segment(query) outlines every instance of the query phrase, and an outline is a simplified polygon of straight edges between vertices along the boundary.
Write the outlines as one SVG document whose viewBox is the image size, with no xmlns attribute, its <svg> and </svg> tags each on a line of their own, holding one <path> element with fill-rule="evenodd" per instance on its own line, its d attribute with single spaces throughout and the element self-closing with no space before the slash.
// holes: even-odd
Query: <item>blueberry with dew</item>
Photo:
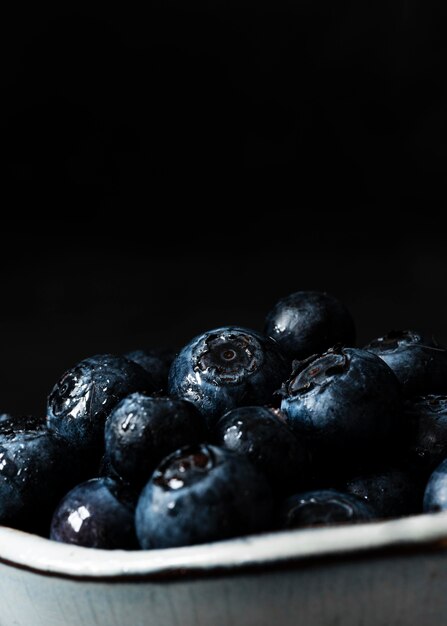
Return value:
<svg viewBox="0 0 447 626">
<path fill-rule="evenodd" d="M 92 479 L 76 486 L 61 500 L 54 513 L 51 524 L 50 538 L 56 541 L 93 548 L 108 549 L 138 549 L 134 524 L 135 496 L 116 480 L 106 477 Z"/>
<path fill-rule="evenodd" d="M 404 406 L 404 417 L 406 421 L 408 460 L 412 468 L 422 475 L 428 476 L 439 464 L 443 459 L 447 458 L 447 395 L 435 394 L 426 394 L 428 395 L 416 396 L 408 399 Z"/>
<path fill-rule="evenodd" d="M 447 459 L 444 459 L 438 466 L 431 475 L 427 483 L 424 494 L 423 503 L 423 510 L 426 512 L 438 512 L 447 510 Z"/>
<path fill-rule="evenodd" d="M 182 349 L 172 364 L 169 377 L 169 394 L 192 402 L 208 420 L 210 424 L 227 411 L 240 406 L 268 404 L 272 402 L 273 395 L 287 375 L 289 368 L 274 341 L 254 331 L 238 327 L 222 327 L 205 333 L 196 337 Z"/>
<path fill-rule="evenodd" d="M 44 419 L 30 416 L 24 417 L 18 416 L 0 419 L 0 524 L 7 525 L 36 532 L 43 532 L 51 516 L 52 509 L 65 491 L 75 483 L 78 477 L 78 469 L 70 447 L 66 440 L 48 428 Z"/>
<path fill-rule="evenodd" d="M 376 512 L 372 506 L 356 496 L 333 489 L 325 489 L 305 492 L 291 496 L 282 503 L 279 510 L 279 529 L 287 529 L 326 526 L 337 524 L 370 521 L 377 517 Z"/>
<path fill-rule="evenodd" d="M 205 444 L 198 446 L 182 448 L 163 460 L 141 493 L 136 510 L 136 529 L 141 548 L 164 548 L 204 543 L 258 532 L 270 528 L 273 512 L 272 492 L 267 482 L 247 459 L 231 451 Z"/>
<path fill-rule="evenodd" d="M 364 500 L 373 506 L 380 518 L 389 518 L 405 516 L 422 512 L 422 501 L 423 489 L 421 481 L 412 473 L 407 470 L 396 468 L 389 468 L 352 478 L 343 485 L 343 490 Z"/>
<path fill-rule="evenodd" d="M 395 440 L 400 434 L 402 422 L 402 402 L 400 384 L 391 370 L 379 357 L 366 351 L 353 348 L 336 348 L 301 362 L 295 362 L 295 369 L 290 379 L 283 385 L 281 407 L 289 426 L 297 436 L 301 437 L 321 456 L 338 454 L 340 462 L 349 463 L 366 455 L 382 455 L 385 449 L 394 449 Z"/>
<path fill-rule="evenodd" d="M 47 419 L 49 428 L 66 438 L 75 447 L 92 455 L 99 460 L 104 446 L 104 424 L 109 413 L 126 395 L 138 391 L 153 392 L 155 387 L 150 375 L 138 365 L 122 357 L 108 354 L 104 354 L 85 359 L 66 372 L 54 387 L 48 398 Z"/>
<path fill-rule="evenodd" d="M 277 409 L 257 406 L 235 408 L 222 416 L 213 428 L 212 435 L 213 441 L 218 445 L 234 451 L 247 457 L 271 482 L 275 492 L 282 492 L 297 488 L 307 481 L 310 471 L 310 456 L 306 448 L 298 439 L 286 424 L 283 417 Z"/>
<path fill-rule="evenodd" d="M 390 331 L 390 333 L 371 342 L 364 348 L 380 357 L 393 371 L 399 380 L 406 396 L 433 393 L 442 393 L 447 392 L 447 350 L 439 346 L 434 338 L 425 336 L 418 332 L 410 330 Z"/>
<path fill-rule="evenodd" d="M 321 353 L 337 344 L 351 346 L 355 345 L 355 325 L 352 317 L 345 305 L 332 295 L 316 291 L 300 291 L 291 294 L 277 302 L 266 318 L 265 334 L 271 337 L 277 341 L 282 351 L 291 359 L 302 359 L 316 353 Z"/>
<path fill-rule="evenodd" d="M 181 399 L 155 396 L 151 397 L 137 392 L 126 397 L 114 408 L 106 421 L 105 430 L 105 441 L 106 457 L 116 474 L 126 481 L 141 488 L 145 485 L 154 469 L 165 456 L 186 445 L 200 443 L 207 438 L 203 417 L 192 404 Z"/>
</svg>

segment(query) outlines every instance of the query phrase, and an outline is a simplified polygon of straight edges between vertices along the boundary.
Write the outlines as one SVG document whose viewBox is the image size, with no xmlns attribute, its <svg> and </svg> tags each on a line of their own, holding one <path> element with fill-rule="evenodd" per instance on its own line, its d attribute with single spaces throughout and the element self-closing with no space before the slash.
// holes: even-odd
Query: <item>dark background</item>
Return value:
<svg viewBox="0 0 447 626">
<path fill-rule="evenodd" d="M 182 3 L 170 0 L 147 3 L 145 9 L 72 10 L 68 3 L 54 12 L 8 9 L 1 23 L 2 71 L 0 131 L 2 210 L 1 308 L 0 411 L 44 412 L 46 395 L 61 373 L 81 358 L 99 352 L 168 345 L 178 347 L 202 330 L 233 322 L 262 329 L 265 314 L 278 298 L 298 289 L 325 289 L 344 300 L 357 320 L 360 345 L 392 328 L 413 327 L 431 332 L 447 343 L 446 298 L 447 256 L 444 233 L 437 217 L 444 213 L 447 160 L 447 54 L 441 12 L 422 0 L 376 3 L 312 1 Z"/>
</svg>

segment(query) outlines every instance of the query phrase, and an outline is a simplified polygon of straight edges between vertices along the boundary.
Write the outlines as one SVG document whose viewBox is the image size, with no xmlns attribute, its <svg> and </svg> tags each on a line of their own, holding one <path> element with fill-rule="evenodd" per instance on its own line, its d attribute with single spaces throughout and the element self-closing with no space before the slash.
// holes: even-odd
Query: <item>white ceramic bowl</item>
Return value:
<svg viewBox="0 0 447 626">
<path fill-rule="evenodd" d="M 447 529 L 447 512 L 384 522 L 332 528 L 282 532 L 197 546 L 164 550 L 132 552 L 95 550 L 61 544 L 8 528 L 0 528 L 0 626 L 9 626 L 333 626 L 444 626 L 447 621 Z"/>
</svg>

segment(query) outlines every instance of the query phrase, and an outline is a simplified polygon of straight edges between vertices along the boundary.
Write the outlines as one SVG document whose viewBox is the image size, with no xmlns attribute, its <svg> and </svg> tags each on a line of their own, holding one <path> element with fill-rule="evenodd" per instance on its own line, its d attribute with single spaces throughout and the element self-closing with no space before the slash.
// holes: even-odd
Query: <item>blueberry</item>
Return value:
<svg viewBox="0 0 447 626">
<path fill-rule="evenodd" d="M 161 349 L 143 350 L 139 349 L 125 354 L 124 356 L 129 360 L 136 363 L 148 371 L 152 378 L 155 388 L 160 392 L 164 392 L 167 390 L 169 369 L 175 356 L 175 352 L 168 349 Z"/>
<path fill-rule="evenodd" d="M 182 349 L 172 364 L 169 376 L 169 391 L 171 395 L 190 401 L 206 416 L 211 424 L 225 412 L 239 406 L 270 404 L 273 394 L 287 375 L 288 367 L 275 342 L 254 331 L 236 327 L 223 327 L 198 336 Z"/>
<path fill-rule="evenodd" d="M 33 417 L 11 417 L 0 420 L 0 523 L 41 533 L 49 522 L 52 509 L 63 493 L 74 484 L 77 477 L 69 447 L 65 440 L 47 428 L 45 420 Z"/>
<path fill-rule="evenodd" d="M 281 506 L 279 512 L 279 528 L 288 529 L 304 527 L 327 526 L 342 523 L 351 523 L 369 521 L 376 517 L 376 513 L 370 505 L 356 496 L 338 491 L 334 489 L 316 490 L 294 495 L 286 499 Z"/>
<path fill-rule="evenodd" d="M 218 445 L 244 455 L 254 464 L 259 471 L 265 474 L 272 483 L 275 491 L 287 491 L 300 486 L 306 479 L 309 473 L 309 455 L 306 449 L 298 440 L 283 420 L 279 411 L 271 408 L 251 406 L 238 408 L 228 412 L 220 418 L 213 430 L 213 439 Z"/>
<path fill-rule="evenodd" d="M 434 512 L 447 510 L 447 459 L 444 459 L 431 475 L 426 486 L 423 502 L 423 508 L 425 512 Z"/>
<path fill-rule="evenodd" d="M 134 520 L 135 498 L 119 482 L 107 477 L 102 477 L 89 480 L 74 487 L 61 501 L 55 511 L 52 520 L 50 538 L 56 541 L 88 547 L 106 549 L 134 549 L 138 547 L 135 533 Z"/>
<path fill-rule="evenodd" d="M 258 532 L 270 527 L 273 509 L 270 486 L 246 458 L 231 451 L 208 445 L 201 445 L 181 449 L 164 459 L 140 495 L 136 512 L 136 531 L 142 549 L 163 548 L 208 542 Z"/>
<path fill-rule="evenodd" d="M 447 392 L 447 350 L 439 347 L 433 338 L 424 336 L 420 333 L 408 330 L 392 331 L 383 337 L 378 338 L 367 345 L 365 349 L 375 354 L 385 361 L 394 372 L 401 383 L 405 395 L 410 396 L 419 394 Z"/>
<path fill-rule="evenodd" d="M 291 429 L 310 444 L 314 452 L 338 454 L 340 461 L 351 462 L 354 457 L 361 458 L 366 454 L 382 454 L 384 448 L 393 445 L 400 430 L 402 406 L 400 385 L 390 368 L 378 357 L 366 351 L 353 348 L 335 348 L 320 356 L 314 356 L 302 362 L 295 362 L 295 369 L 291 377 L 283 386 L 281 408 Z"/>
<path fill-rule="evenodd" d="M 405 404 L 404 415 L 408 423 L 408 447 L 410 464 L 420 473 L 427 475 L 431 473 L 447 455 L 447 395 L 437 395 L 430 394 L 423 396 L 417 396 L 408 400 Z"/>
<path fill-rule="evenodd" d="M 154 391 L 155 387 L 150 375 L 138 365 L 122 357 L 107 354 L 87 358 L 65 373 L 50 393 L 48 400 L 47 419 L 49 427 L 66 438 L 76 447 L 81 450 L 94 453 L 98 460 L 102 452 L 104 436 L 104 425 L 107 416 L 122 398 L 135 391 Z"/>
<path fill-rule="evenodd" d="M 292 359 L 302 359 L 316 353 L 321 353 L 333 346 L 339 344 L 351 346 L 355 344 L 355 325 L 350 313 L 340 301 L 329 294 L 313 291 L 299 291 L 281 299 L 267 316 L 266 321 L 265 334 L 276 340 L 283 352 Z"/>
<path fill-rule="evenodd" d="M 348 481 L 344 486 L 345 491 L 365 500 L 373 506 L 380 518 L 388 518 L 404 516 L 421 512 L 423 489 L 420 482 L 410 472 L 396 468 L 390 468 L 378 472 L 356 477 Z"/>
<path fill-rule="evenodd" d="M 162 459 L 170 453 L 187 444 L 196 444 L 205 439 L 205 431 L 203 417 L 191 403 L 179 399 L 166 397 L 149 397 L 139 393 L 134 393 L 124 399 L 113 409 L 106 422 L 105 433 L 106 453 L 113 469 L 125 480 L 142 487 L 146 484 L 152 472 Z"/>
</svg>

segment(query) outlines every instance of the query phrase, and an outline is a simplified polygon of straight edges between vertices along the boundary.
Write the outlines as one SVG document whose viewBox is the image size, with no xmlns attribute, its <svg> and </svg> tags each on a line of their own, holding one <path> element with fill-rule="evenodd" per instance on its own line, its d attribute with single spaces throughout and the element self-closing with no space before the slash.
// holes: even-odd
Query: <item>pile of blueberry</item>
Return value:
<svg viewBox="0 0 447 626">
<path fill-rule="evenodd" d="M 140 350 L 121 356 L 106 354 L 85 359 L 64 374 L 49 394 L 46 419 L 0 415 L 0 523 L 43 535 L 62 542 L 98 548 L 149 549 L 189 545 L 273 530 L 358 522 L 447 509 L 447 394 L 447 351 L 430 338 L 413 331 L 393 331 L 360 349 L 355 346 L 355 325 L 343 303 L 325 293 L 300 291 L 280 300 L 267 317 L 264 334 L 241 327 L 222 327 L 197 336 L 179 352 Z"/>
</svg>

